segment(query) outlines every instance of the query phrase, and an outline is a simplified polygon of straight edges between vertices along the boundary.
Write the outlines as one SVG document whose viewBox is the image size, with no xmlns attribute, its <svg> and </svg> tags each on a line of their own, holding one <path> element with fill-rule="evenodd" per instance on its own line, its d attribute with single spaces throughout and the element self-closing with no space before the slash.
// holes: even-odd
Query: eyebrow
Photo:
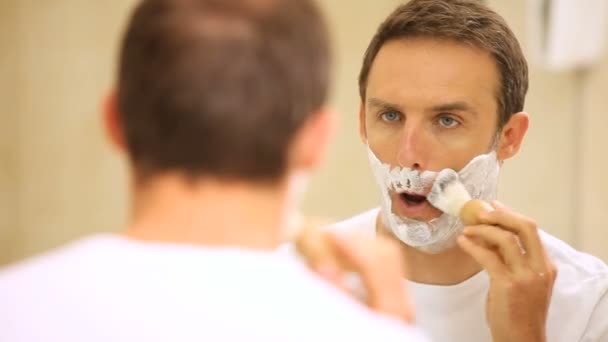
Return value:
<svg viewBox="0 0 608 342">
<path fill-rule="evenodd" d="M 430 110 L 433 112 L 467 112 L 473 114 L 471 115 L 477 116 L 477 111 L 470 105 L 466 102 L 462 101 L 455 101 L 453 102 L 448 102 L 433 106 Z M 399 105 L 381 99 L 375 98 L 369 98 L 368 101 L 370 108 L 378 108 L 388 110 L 393 110 L 402 111 Z"/>
<path fill-rule="evenodd" d="M 475 116 L 477 116 L 477 111 L 471 106 L 467 103 L 462 101 L 457 101 L 455 102 L 450 102 L 434 106 L 430 109 L 434 112 L 466 112 L 470 113 Z"/>
<path fill-rule="evenodd" d="M 396 110 L 401 111 L 400 106 L 377 98 L 370 98 L 369 97 L 368 102 L 371 108 L 377 108 L 391 110 Z"/>
</svg>

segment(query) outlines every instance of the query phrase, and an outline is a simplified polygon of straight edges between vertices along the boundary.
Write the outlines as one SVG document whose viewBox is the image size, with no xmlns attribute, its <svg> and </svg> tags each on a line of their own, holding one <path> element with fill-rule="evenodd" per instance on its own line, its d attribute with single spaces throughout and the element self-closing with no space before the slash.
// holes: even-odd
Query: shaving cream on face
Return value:
<svg viewBox="0 0 608 342">
<path fill-rule="evenodd" d="M 429 171 L 422 172 L 408 168 L 396 167 L 381 162 L 375 155 L 368 145 L 367 147 L 368 155 L 373 174 L 381 193 L 381 212 L 384 225 L 391 230 L 394 235 L 406 244 L 425 252 L 433 254 L 439 253 L 454 246 L 457 238 L 462 232 L 464 226 L 458 217 L 444 214 L 430 221 L 425 222 L 399 216 L 392 212 L 391 192 L 400 193 L 406 191 L 410 193 L 426 195 L 438 173 Z M 474 158 L 458 173 L 461 181 L 473 199 L 492 201 L 496 198 L 500 165 L 494 150 L 487 154 L 480 155 Z"/>
</svg>

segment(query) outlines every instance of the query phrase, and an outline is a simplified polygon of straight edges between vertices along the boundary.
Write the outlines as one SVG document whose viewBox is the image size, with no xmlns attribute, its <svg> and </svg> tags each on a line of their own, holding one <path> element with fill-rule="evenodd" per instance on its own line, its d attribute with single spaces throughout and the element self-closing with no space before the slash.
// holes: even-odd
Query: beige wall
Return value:
<svg viewBox="0 0 608 342">
<path fill-rule="evenodd" d="M 16 20 L 16 6 L 10 2 L 0 2 L 0 48 L 0 102 L 2 106 L 0 113 L 0 250 L 0 264 L 9 260 L 17 254 L 16 247 L 20 233 L 18 221 L 18 197 L 19 173 L 17 169 L 18 149 L 17 135 L 19 113 L 18 100 L 20 86 L 18 80 L 18 70 L 20 65 L 16 49 L 19 42 L 15 34 Z"/>
<path fill-rule="evenodd" d="M 1 77 L 0 86 L 8 101 L 3 101 L 2 132 L 13 136 L 3 135 L 2 141 L 10 144 L 7 153 L 3 151 L 1 187 L 3 191 L 2 210 L 9 213 L 2 222 L 2 234 L 5 238 L 0 249 L 0 260 L 7 261 L 56 246 L 72 238 L 89 232 L 116 229 L 123 219 L 125 199 L 124 174 L 120 163 L 106 146 L 102 138 L 98 111 L 101 97 L 110 87 L 114 68 L 113 64 L 119 34 L 130 6 L 128 1 L 113 1 L 109 2 L 76 0 L 56 1 L 16 0 L 2 1 L 1 24 L 9 27 L 2 30 L 2 56 L 10 56 L 1 60 L 0 69 L 12 77 Z"/>
<path fill-rule="evenodd" d="M 128 12 L 135 0 L 88 1 L 78 0 L 5 0 L 0 2 L 0 89 L 2 103 L 0 136 L 0 264 L 42 251 L 86 233 L 119 229 L 124 221 L 126 200 L 124 163 L 106 146 L 101 133 L 98 110 L 103 94 L 111 85 L 118 42 Z M 533 64 L 531 70 L 531 87 L 526 107 L 532 118 L 532 125 L 521 154 L 505 164 L 500 193 L 504 202 L 533 217 L 548 231 L 608 260 L 608 232 L 601 223 L 608 220 L 606 194 L 608 190 L 608 157 L 602 149 L 608 142 L 603 132 L 608 104 L 602 91 L 608 87 L 608 58 L 586 75 L 578 73 L 550 73 Z M 356 80 L 363 52 L 376 26 L 399 0 L 368 1 L 330 0 L 322 2 L 333 25 L 336 59 L 335 83 L 331 102 L 340 114 L 340 128 L 326 165 L 314 178 L 304 206 L 305 213 L 336 219 L 342 218 L 378 204 L 377 191 L 371 180 L 363 148 L 357 133 L 358 98 Z M 495 1 L 488 2 L 503 14 L 526 46 L 525 0 Z"/>
<path fill-rule="evenodd" d="M 608 135 L 606 131 L 608 124 L 608 57 L 605 57 L 598 66 L 587 72 L 584 78 L 582 93 L 582 110 L 575 112 L 576 117 L 581 121 L 580 142 L 580 179 L 575 183 L 578 193 L 580 225 L 578 242 L 582 248 L 608 261 L 608 229 L 606 225 L 608 221 Z"/>
</svg>

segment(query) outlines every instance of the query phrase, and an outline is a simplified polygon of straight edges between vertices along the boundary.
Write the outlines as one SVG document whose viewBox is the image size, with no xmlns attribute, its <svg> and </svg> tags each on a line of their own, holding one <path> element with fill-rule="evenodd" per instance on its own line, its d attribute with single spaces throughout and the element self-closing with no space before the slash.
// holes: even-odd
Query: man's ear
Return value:
<svg viewBox="0 0 608 342">
<path fill-rule="evenodd" d="M 367 137 L 365 121 L 365 106 L 364 102 L 361 102 L 359 110 L 359 131 L 360 137 L 363 143 L 367 145 Z"/>
<path fill-rule="evenodd" d="M 334 133 L 336 124 L 336 116 L 334 112 L 326 108 L 323 108 L 310 115 L 294 137 L 290 146 L 289 153 L 289 167 L 292 169 L 299 169 L 310 170 L 318 167 L 323 161 Z"/>
<path fill-rule="evenodd" d="M 529 115 L 524 112 L 520 112 L 511 116 L 508 122 L 502 128 L 497 148 L 497 158 L 500 160 L 505 160 L 510 158 L 517 154 L 520 148 L 529 126 Z"/>
<path fill-rule="evenodd" d="M 124 132 L 122 125 L 120 113 L 118 109 L 117 95 L 115 91 L 111 91 L 104 100 L 102 111 L 102 117 L 105 134 L 112 146 L 117 148 L 122 152 L 126 151 L 126 146 Z"/>
</svg>

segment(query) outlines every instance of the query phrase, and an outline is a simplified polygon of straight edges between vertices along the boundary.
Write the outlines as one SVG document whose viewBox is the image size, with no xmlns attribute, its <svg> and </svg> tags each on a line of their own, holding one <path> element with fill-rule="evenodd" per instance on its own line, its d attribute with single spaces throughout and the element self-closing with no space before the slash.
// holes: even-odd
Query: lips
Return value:
<svg viewBox="0 0 608 342">
<path fill-rule="evenodd" d="M 426 222 L 438 217 L 443 213 L 431 205 L 430 205 L 425 194 L 406 192 L 401 192 L 399 193 L 393 193 L 393 201 L 392 206 L 393 212 L 399 216 Z"/>
<path fill-rule="evenodd" d="M 426 200 L 426 196 L 422 195 L 414 194 L 412 194 L 405 192 L 400 194 L 399 195 L 403 201 L 405 201 L 408 205 L 412 206 L 419 205 L 425 202 Z"/>
</svg>

